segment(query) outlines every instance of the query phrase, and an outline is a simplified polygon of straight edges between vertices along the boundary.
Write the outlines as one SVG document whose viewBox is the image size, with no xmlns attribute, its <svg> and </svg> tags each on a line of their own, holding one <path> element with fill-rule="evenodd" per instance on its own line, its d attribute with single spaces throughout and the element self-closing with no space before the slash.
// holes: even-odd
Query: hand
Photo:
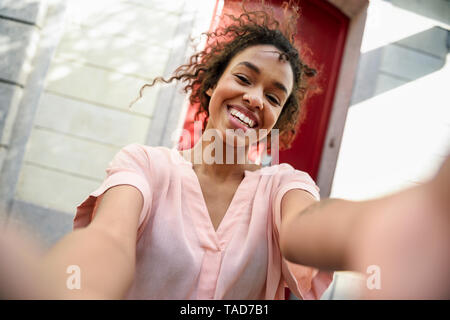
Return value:
<svg viewBox="0 0 450 320">
<path fill-rule="evenodd" d="M 360 226 L 350 244 L 349 269 L 357 270 L 374 280 L 375 274 L 367 274 L 367 269 L 370 265 L 379 267 L 379 277 L 381 288 L 369 290 L 364 282 L 363 298 L 370 299 L 450 299 L 450 188 L 450 157 L 447 157 L 436 176 L 427 183 L 378 200 L 377 211 L 367 212 L 362 220 Z"/>
</svg>

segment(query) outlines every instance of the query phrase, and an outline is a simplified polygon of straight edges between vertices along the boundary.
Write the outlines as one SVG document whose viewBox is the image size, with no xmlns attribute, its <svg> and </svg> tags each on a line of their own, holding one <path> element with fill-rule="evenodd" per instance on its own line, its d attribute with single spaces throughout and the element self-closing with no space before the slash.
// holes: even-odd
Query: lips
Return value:
<svg viewBox="0 0 450 320">
<path fill-rule="evenodd" d="M 232 108 L 240 112 L 246 116 L 250 119 L 254 121 L 255 125 L 254 124 L 253 129 L 257 128 L 259 125 L 260 121 L 258 116 L 254 113 L 246 108 L 239 105 L 231 104 L 233 105 L 227 105 L 229 111 L 231 107 Z"/>
</svg>

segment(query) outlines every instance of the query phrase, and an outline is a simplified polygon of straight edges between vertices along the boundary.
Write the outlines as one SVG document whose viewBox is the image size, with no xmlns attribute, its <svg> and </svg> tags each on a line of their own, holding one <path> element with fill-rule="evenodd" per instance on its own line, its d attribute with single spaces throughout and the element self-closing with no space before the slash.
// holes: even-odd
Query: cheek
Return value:
<svg viewBox="0 0 450 320">
<path fill-rule="evenodd" d="M 222 107 L 222 101 L 219 99 L 211 99 L 210 102 L 209 106 L 209 110 L 210 118 L 217 119 L 221 117 L 221 115 L 224 111 Z"/>
<path fill-rule="evenodd" d="M 282 112 L 274 108 L 267 107 L 266 110 L 264 117 L 265 121 L 265 123 L 264 127 L 271 128 L 275 125 L 281 113 Z"/>
<path fill-rule="evenodd" d="M 214 114 L 217 115 L 223 112 L 226 107 L 225 103 L 239 95 L 239 91 L 232 85 L 225 85 L 221 84 L 223 85 L 218 85 L 216 89 L 213 93 L 211 97 L 209 105 L 209 109 L 210 115 Z"/>
</svg>

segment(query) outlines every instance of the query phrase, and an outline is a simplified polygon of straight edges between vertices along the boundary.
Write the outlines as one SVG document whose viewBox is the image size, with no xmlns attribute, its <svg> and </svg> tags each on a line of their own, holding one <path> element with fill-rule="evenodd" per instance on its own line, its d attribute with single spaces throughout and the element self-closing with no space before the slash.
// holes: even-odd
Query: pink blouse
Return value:
<svg viewBox="0 0 450 320">
<path fill-rule="evenodd" d="M 127 299 L 284 299 L 284 289 L 286 284 L 296 296 L 305 299 L 319 299 L 332 281 L 333 273 L 287 262 L 281 255 L 279 247 L 279 229 L 281 221 L 281 199 L 286 192 L 292 189 L 304 189 L 320 200 L 319 189 L 307 173 L 295 169 L 288 164 L 275 165 L 254 171 L 245 171 L 245 176 L 238 188 L 224 217 L 216 232 L 209 216 L 199 182 L 190 162 L 183 158 L 177 149 L 131 144 L 120 150 L 106 169 L 107 177 L 99 188 L 90 194 L 86 200 L 78 206 L 73 229 L 87 226 L 92 219 L 99 198 L 111 187 L 124 184 L 136 187 L 143 195 L 144 203 L 139 222 L 135 279 L 126 296 Z"/>
</svg>

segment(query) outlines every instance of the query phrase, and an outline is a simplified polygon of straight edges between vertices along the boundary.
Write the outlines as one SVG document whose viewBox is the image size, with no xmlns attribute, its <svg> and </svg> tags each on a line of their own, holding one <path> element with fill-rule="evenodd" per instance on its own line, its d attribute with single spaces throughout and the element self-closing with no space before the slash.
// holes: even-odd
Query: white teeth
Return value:
<svg viewBox="0 0 450 320">
<path fill-rule="evenodd" d="M 229 113 L 238 118 L 248 126 L 251 128 L 253 127 L 254 121 L 249 118 L 240 112 L 234 109 L 231 109 Z"/>
</svg>

